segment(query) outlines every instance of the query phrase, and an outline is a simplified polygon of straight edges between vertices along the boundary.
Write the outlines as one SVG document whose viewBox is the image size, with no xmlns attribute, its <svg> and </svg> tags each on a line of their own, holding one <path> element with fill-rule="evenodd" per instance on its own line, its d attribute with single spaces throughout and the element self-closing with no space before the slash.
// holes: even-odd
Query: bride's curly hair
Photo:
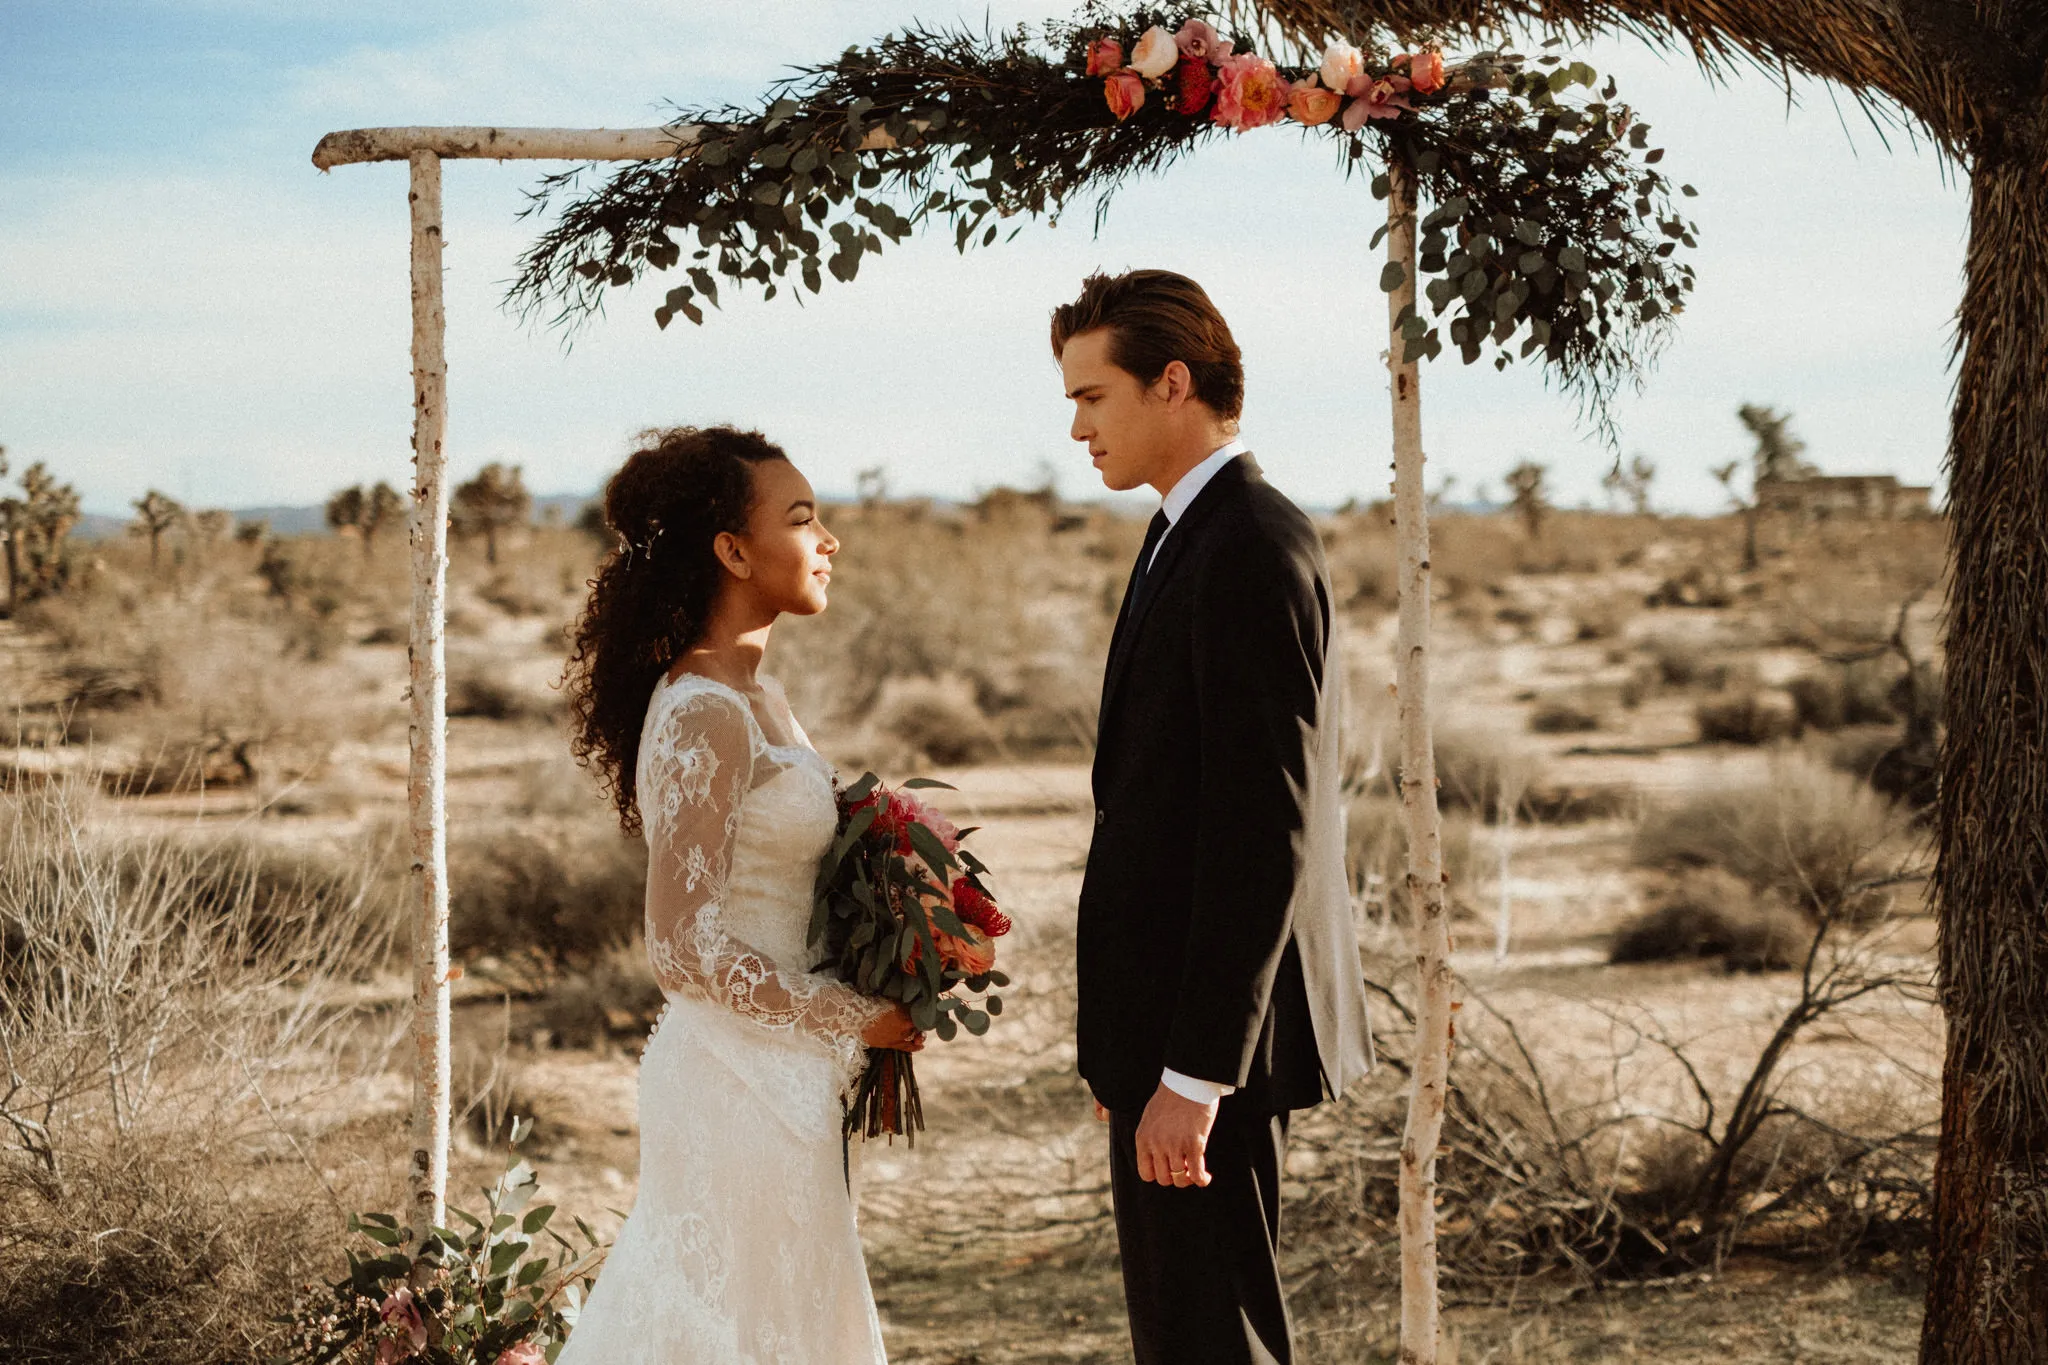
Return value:
<svg viewBox="0 0 2048 1365">
<path fill-rule="evenodd" d="M 603 491 L 603 516 L 617 543 L 601 565 L 574 631 L 565 677 L 572 719 L 571 751 L 579 763 L 597 770 L 628 834 L 640 829 L 634 773 L 649 696 L 661 676 L 702 635 L 726 572 L 711 548 L 718 533 L 744 531 L 753 496 L 753 467 L 788 455 L 757 431 L 718 426 L 649 429 Z"/>
</svg>

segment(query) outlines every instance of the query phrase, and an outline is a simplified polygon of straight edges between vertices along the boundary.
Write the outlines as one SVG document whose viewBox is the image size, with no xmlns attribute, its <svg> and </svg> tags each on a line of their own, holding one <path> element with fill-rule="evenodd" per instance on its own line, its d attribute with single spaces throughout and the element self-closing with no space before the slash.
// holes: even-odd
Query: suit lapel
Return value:
<svg viewBox="0 0 2048 1365">
<path fill-rule="evenodd" d="M 1098 733 L 1107 726 L 1112 704 L 1153 604 L 1157 601 L 1180 558 L 1184 557 L 1212 510 L 1261 472 L 1248 451 L 1219 469 L 1159 545 L 1157 560 L 1148 571 L 1141 591 L 1133 601 L 1128 589 L 1113 638 L 1107 667 Z"/>
</svg>

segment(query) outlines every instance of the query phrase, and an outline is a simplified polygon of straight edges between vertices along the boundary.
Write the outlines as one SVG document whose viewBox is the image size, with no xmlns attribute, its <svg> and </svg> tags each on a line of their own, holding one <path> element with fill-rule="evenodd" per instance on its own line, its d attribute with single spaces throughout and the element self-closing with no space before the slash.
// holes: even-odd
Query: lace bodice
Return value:
<svg viewBox="0 0 2048 1365">
<path fill-rule="evenodd" d="M 890 1007 L 814 970 L 815 956 L 806 946 L 818 862 L 836 831 L 837 816 L 829 766 L 808 744 L 770 745 L 744 696 L 702 675 L 686 673 L 655 687 L 643 731 L 635 780 L 650 858 L 645 937 L 656 977 L 665 993 L 711 1000 L 767 1030 L 799 1032 L 830 1046 L 849 1079 L 860 1065 L 863 1028 Z"/>
</svg>

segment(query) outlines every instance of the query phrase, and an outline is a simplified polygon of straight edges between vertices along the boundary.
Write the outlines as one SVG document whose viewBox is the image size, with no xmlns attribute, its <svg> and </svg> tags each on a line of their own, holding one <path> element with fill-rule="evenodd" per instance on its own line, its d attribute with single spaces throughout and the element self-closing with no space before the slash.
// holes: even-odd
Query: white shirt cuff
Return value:
<svg viewBox="0 0 2048 1365">
<path fill-rule="evenodd" d="M 1170 1090 L 1184 1098 L 1200 1104 L 1215 1104 L 1224 1096 L 1232 1094 L 1237 1087 L 1185 1075 L 1166 1067 L 1162 1072 L 1161 1082 Z"/>
</svg>

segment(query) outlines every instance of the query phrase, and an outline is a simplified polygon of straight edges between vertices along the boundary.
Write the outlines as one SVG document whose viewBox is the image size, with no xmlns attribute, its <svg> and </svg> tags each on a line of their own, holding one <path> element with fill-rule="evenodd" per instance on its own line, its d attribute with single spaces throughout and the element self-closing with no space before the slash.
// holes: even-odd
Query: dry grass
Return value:
<svg viewBox="0 0 2048 1365">
<path fill-rule="evenodd" d="M 0 1094 L 0 1256 L 0 1335 L 15 1360 L 114 1362 L 245 1360 L 259 1353 L 300 1277 L 324 1262 L 332 1236 L 310 1207 L 340 1218 L 346 1159 L 327 1147 L 314 1116 L 365 1073 L 382 1068 L 383 1047 L 354 1028 L 345 995 L 385 957 L 390 917 L 370 900 L 374 867 L 353 879 L 281 878 L 240 844 L 115 837 L 100 830 L 90 784 L 80 779 L 0 798 L 0 1046 L 9 1079 Z"/>
<path fill-rule="evenodd" d="M 1732 875 L 1762 895 L 1773 896 L 1814 916 L 1866 919 L 1887 912 L 1897 887 L 1919 868 L 1918 847 L 1907 837 L 1905 816 L 1867 786 L 1804 755 L 1789 752 L 1775 759 L 1761 784 L 1701 790 L 1649 808 L 1636 831 L 1632 853 L 1638 865 L 1666 869 L 1715 868 Z"/>
</svg>

